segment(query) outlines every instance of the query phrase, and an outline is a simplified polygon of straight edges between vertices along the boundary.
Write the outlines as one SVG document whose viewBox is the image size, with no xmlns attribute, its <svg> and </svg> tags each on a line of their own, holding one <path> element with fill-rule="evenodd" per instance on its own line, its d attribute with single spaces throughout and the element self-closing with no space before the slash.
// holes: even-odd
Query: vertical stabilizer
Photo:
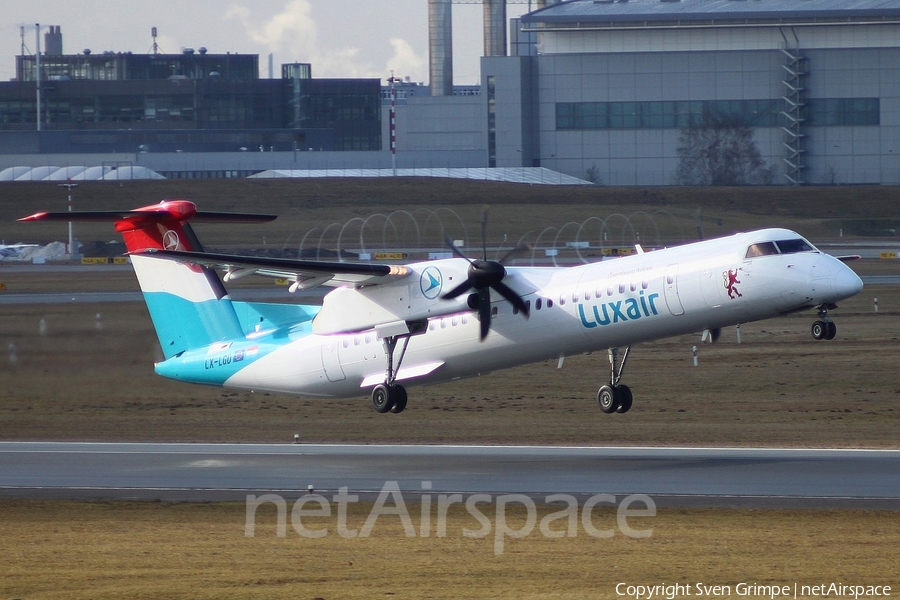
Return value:
<svg viewBox="0 0 900 600">
<path fill-rule="evenodd" d="M 148 249 L 203 251 L 188 222 L 197 212 L 192 202 L 176 200 L 134 210 L 134 216 L 116 222 L 116 230 L 122 234 L 142 291 L 166 360 L 187 350 L 206 346 L 213 343 L 244 338 L 243 332 L 227 293 L 216 273 L 203 266 L 172 261 L 162 261 L 133 254 Z"/>
<path fill-rule="evenodd" d="M 190 349 L 201 348 L 217 342 L 245 339 L 243 330 L 222 282 L 214 271 L 196 264 L 173 261 L 165 261 L 132 254 L 132 262 L 164 355 L 168 359 Z M 192 219 L 220 222 L 258 222 L 275 218 L 267 215 L 245 215 L 199 212 L 191 201 L 169 200 L 130 211 L 89 211 L 85 212 L 39 213 L 21 220 L 113 221 L 118 232 L 122 234 L 128 251 L 134 253 L 150 249 L 203 251 L 188 222 Z"/>
</svg>

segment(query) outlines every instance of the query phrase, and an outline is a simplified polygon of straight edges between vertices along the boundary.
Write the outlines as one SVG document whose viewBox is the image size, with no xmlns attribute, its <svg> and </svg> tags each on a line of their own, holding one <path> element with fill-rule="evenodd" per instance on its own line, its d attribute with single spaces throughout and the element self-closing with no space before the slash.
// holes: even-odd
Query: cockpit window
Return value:
<svg viewBox="0 0 900 600">
<path fill-rule="evenodd" d="M 795 239 L 781 240 L 774 242 L 763 242 L 752 244 L 748 249 L 745 256 L 746 259 L 768 255 L 789 254 L 804 252 L 816 252 L 815 248 L 805 240 L 801 238 Z"/>
<path fill-rule="evenodd" d="M 795 239 L 776 241 L 778 248 L 782 254 L 787 254 L 805 252 L 816 251 L 808 242 L 801 238 Z"/>
<path fill-rule="evenodd" d="M 762 242 L 760 243 L 752 244 L 748 249 L 745 258 L 752 258 L 761 256 L 778 254 L 778 249 L 773 242 Z"/>
</svg>

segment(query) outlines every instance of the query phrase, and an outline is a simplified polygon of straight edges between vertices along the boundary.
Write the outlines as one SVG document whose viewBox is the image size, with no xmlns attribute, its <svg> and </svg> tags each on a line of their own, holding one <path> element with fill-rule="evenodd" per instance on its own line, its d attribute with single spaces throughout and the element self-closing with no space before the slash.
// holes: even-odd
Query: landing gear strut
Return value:
<svg viewBox="0 0 900 600">
<path fill-rule="evenodd" d="M 406 389 L 396 382 L 397 376 L 408 346 L 410 337 L 424 333 L 427 326 L 427 321 L 416 321 L 408 322 L 402 321 L 376 328 L 376 333 L 382 340 L 387 361 L 385 383 L 374 386 L 371 396 L 372 405 L 376 412 L 384 414 L 389 412 L 395 414 L 402 412 L 407 406 L 408 397 Z M 403 340 L 399 356 L 395 364 L 394 355 L 399 340 Z"/>
<path fill-rule="evenodd" d="M 836 326 L 832 320 L 827 315 L 829 308 L 836 308 L 836 305 L 823 305 L 818 306 L 819 320 L 815 321 L 811 328 L 812 337 L 817 340 L 832 340 L 836 335 Z"/>
<path fill-rule="evenodd" d="M 610 377 L 609 384 L 601 386 L 597 394 L 598 403 L 601 411 L 607 414 L 616 413 L 625 413 L 632 407 L 633 401 L 632 393 L 629 387 L 619 383 L 621 378 L 632 346 L 628 346 L 623 353 L 621 363 L 617 365 L 618 348 L 613 348 L 608 351 L 610 366 Z"/>
</svg>

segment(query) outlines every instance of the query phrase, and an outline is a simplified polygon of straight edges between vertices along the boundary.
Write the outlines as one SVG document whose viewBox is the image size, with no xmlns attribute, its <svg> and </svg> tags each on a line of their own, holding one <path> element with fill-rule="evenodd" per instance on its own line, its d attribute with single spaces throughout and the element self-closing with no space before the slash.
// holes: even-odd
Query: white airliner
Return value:
<svg viewBox="0 0 900 600">
<path fill-rule="evenodd" d="M 401 413 L 408 403 L 405 386 L 443 382 L 525 364 L 605 349 L 609 351 L 610 375 L 596 395 L 603 413 L 626 412 L 632 407 L 632 392 L 621 380 L 631 346 L 641 342 L 696 332 L 717 337 L 720 328 L 810 309 L 819 311 L 811 333 L 817 339 L 833 339 L 837 331 L 827 312 L 862 289 L 861 279 L 841 261 L 820 251 L 795 232 L 784 229 L 766 229 L 644 253 L 586 265 L 564 268 L 502 266 L 504 261 L 470 260 L 453 248 L 459 257 L 404 265 L 358 264 L 234 256 L 204 252 L 188 222 L 262 222 L 274 216 L 199 212 L 191 201 L 173 200 L 131 211 L 38 213 L 22 220 L 112 220 L 125 240 L 165 357 L 154 368 L 159 375 L 187 382 L 318 397 L 350 397 L 369 392 L 376 411 Z M 252 274 L 290 279 L 292 291 L 323 285 L 334 287 L 321 306 L 232 301 L 222 283 Z"/>
</svg>

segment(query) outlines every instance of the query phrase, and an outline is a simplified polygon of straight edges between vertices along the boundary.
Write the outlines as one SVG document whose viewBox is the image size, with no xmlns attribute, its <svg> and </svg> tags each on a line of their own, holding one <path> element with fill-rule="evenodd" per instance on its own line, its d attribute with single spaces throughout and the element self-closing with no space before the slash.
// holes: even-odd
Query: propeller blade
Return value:
<svg viewBox="0 0 900 600">
<path fill-rule="evenodd" d="M 461 284 L 444 295 L 443 294 L 443 299 L 452 299 L 457 297 L 469 291 L 474 287 L 470 279 L 468 279 Z"/>
<path fill-rule="evenodd" d="M 470 259 L 457 247 L 455 245 L 449 237 L 445 235 L 445 243 L 457 257 L 461 258 L 465 260 L 471 264 L 473 261 Z"/>
<path fill-rule="evenodd" d="M 484 341 L 491 328 L 491 301 L 490 290 L 493 289 L 526 317 L 529 318 L 529 306 L 511 289 L 501 281 L 507 276 L 503 263 L 517 253 L 530 248 L 526 245 L 521 245 L 507 252 L 500 261 L 487 261 L 487 215 L 489 208 L 486 204 L 481 212 L 482 260 L 470 260 L 445 234 L 445 243 L 457 257 L 464 259 L 470 264 L 466 280 L 441 297 L 445 299 L 454 299 L 472 290 L 477 293 L 477 307 L 480 323 L 480 339 Z"/>
<path fill-rule="evenodd" d="M 501 282 L 498 282 L 491 287 L 496 291 L 521 312 L 527 319 L 529 316 L 529 312 L 528 305 L 510 288 L 505 284 Z"/>
<path fill-rule="evenodd" d="M 478 291 L 478 304 L 480 323 L 480 338 L 482 341 L 486 338 L 491 326 L 491 305 L 490 292 L 489 288 L 483 288 Z"/>
<path fill-rule="evenodd" d="M 522 244 L 512 249 L 505 254 L 498 262 L 501 264 L 505 264 L 507 260 L 519 253 L 526 251 L 531 250 L 531 246 L 528 244 Z"/>
</svg>

